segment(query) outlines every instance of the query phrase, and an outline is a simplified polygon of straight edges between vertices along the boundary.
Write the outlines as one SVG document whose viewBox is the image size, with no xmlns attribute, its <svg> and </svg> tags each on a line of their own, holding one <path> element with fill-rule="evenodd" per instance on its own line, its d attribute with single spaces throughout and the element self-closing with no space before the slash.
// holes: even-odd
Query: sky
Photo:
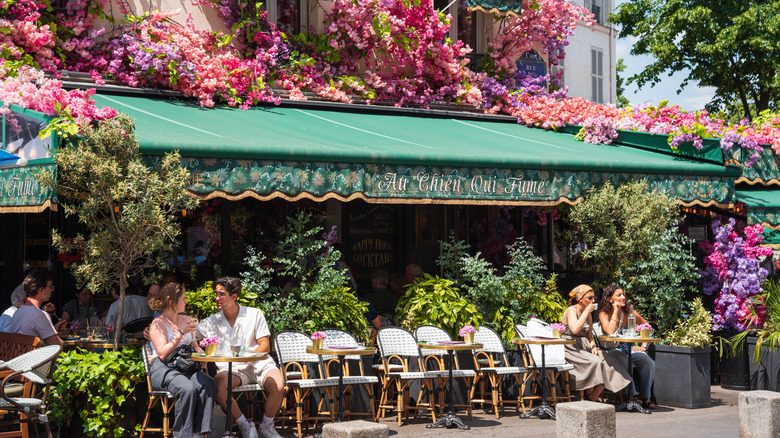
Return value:
<svg viewBox="0 0 780 438">
<path fill-rule="evenodd" d="M 661 100 L 669 100 L 671 104 L 676 104 L 686 111 L 692 111 L 703 109 L 704 105 L 709 102 L 714 94 L 714 87 L 699 87 L 697 82 L 690 82 L 679 95 L 676 93 L 687 74 L 683 72 L 679 72 L 672 76 L 668 76 L 665 72 L 661 78 L 661 82 L 654 87 L 646 85 L 639 91 L 635 83 L 625 87 L 624 96 L 634 105 L 646 103 L 656 104 Z M 635 40 L 631 38 L 617 39 L 616 54 L 618 59 L 623 58 L 626 68 L 622 74 L 623 78 L 627 78 L 642 71 L 644 67 L 652 63 L 653 58 L 647 55 L 639 56 L 633 56 L 629 54 Z M 616 6 L 626 2 L 626 0 L 616 0 Z"/>
</svg>

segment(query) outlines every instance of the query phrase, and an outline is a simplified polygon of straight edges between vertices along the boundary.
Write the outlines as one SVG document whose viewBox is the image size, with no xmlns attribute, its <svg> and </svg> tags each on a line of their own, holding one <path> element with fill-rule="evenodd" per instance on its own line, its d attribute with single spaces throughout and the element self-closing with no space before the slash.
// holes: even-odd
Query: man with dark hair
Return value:
<svg viewBox="0 0 780 438">
<path fill-rule="evenodd" d="M 377 311 L 381 313 L 384 312 L 393 314 L 398 303 L 398 299 L 393 294 L 387 287 L 389 282 L 389 276 L 386 270 L 374 270 L 371 275 L 371 284 L 372 292 L 366 295 L 364 298 L 375 306 Z"/>
<path fill-rule="evenodd" d="M 123 325 L 141 318 L 151 318 L 154 314 L 148 303 L 146 298 L 139 295 L 140 290 L 140 286 L 136 285 L 130 285 L 125 292 L 125 299 L 123 315 Z M 118 322 L 120 300 L 118 300 L 110 305 L 105 321 L 106 325 L 113 326 Z"/>
<path fill-rule="evenodd" d="M 102 319 L 105 313 L 105 309 L 101 304 L 94 302 L 94 294 L 87 286 L 83 286 L 76 294 L 75 298 L 67 302 L 62 308 L 62 319 L 66 321 L 71 322 L 78 320 L 87 321 L 91 324 L 95 321 Z"/>
<path fill-rule="evenodd" d="M 270 353 L 270 333 L 264 315 L 260 309 L 239 305 L 237 300 L 241 291 L 240 279 L 233 277 L 223 277 L 215 281 L 215 297 L 217 306 L 221 311 L 212 315 L 200 323 L 198 330 L 199 337 L 216 336 L 224 341 L 218 345 L 218 353 L 230 355 L 230 345 L 243 345 L 247 352 Z M 237 404 L 233 401 L 228 418 L 232 417 L 237 423 L 244 438 L 257 438 L 259 432 L 260 436 L 267 438 L 280 438 L 274 427 L 274 417 L 281 405 L 283 393 L 283 378 L 273 359 L 269 355 L 267 359 L 255 362 L 233 364 L 231 382 L 232 387 L 258 382 L 268 393 L 265 405 L 262 423 L 255 429 L 253 424 L 246 419 Z M 217 402 L 225 411 L 227 399 L 227 363 L 217 362 L 218 374 L 214 377 L 217 384 Z"/>
<path fill-rule="evenodd" d="M 37 269 L 30 272 L 23 280 L 23 286 L 27 299 L 23 305 L 15 312 L 11 322 L 10 329 L 11 333 L 18 333 L 35 336 L 43 340 L 46 345 L 58 345 L 62 346 L 62 342 L 57 333 L 67 322 L 63 320 L 58 323 L 55 328 L 48 315 L 39 307 L 43 303 L 50 300 L 54 287 L 51 274 L 47 271 Z"/>
</svg>

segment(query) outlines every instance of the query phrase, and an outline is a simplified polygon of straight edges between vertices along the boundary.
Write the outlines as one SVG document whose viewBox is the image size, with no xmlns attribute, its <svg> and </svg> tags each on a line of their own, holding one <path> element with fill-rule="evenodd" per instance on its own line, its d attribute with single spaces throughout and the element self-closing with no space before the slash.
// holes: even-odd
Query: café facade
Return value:
<svg viewBox="0 0 780 438">
<path fill-rule="evenodd" d="M 138 142 L 150 165 L 155 165 L 166 152 L 178 150 L 192 176 L 190 192 L 204 201 L 196 212 L 182 212 L 183 239 L 181 253 L 174 259 L 187 269 L 196 266 L 200 277 L 238 273 L 246 247 L 253 246 L 269 256 L 277 240 L 276 231 L 295 211 L 304 210 L 318 218 L 325 231 L 334 231 L 346 260 L 364 287 L 373 268 L 402 273 L 407 263 L 420 264 L 427 273 L 438 274 L 439 242 L 453 235 L 489 256 L 501 257 L 490 252 L 513 236 L 527 239 L 544 259 L 550 271 L 560 272 L 562 283 L 579 281 L 567 261 L 572 248 L 561 246 L 557 208 L 577 203 L 592 187 L 644 179 L 653 187 L 679 200 L 682 207 L 729 213 L 737 203 L 736 181 L 744 175 L 735 161 L 724 162 L 720 147 L 673 155 L 666 144 L 631 140 L 604 146 L 576 141 L 572 130 L 549 131 L 522 126 L 513 117 L 447 109 L 416 109 L 285 100 L 279 106 L 261 106 L 246 110 L 224 107 L 206 109 L 179 97 L 99 92 L 94 98 L 100 106 L 111 106 L 134 117 Z M 60 270 L 79 258 L 77 254 L 61 255 L 50 249 L 50 229 L 56 228 L 75 235 L 79 227 L 58 211 L 56 194 L 37 185 L 34 175 L 37 167 L 53 165 L 51 155 L 0 167 L 0 224 L 6 235 L 1 268 L 3 292 L 10 291 L 24 268 L 47 265 Z M 698 226 L 706 222 L 693 216 L 689 221 Z M 56 138 L 49 149 L 56 153 Z M 47 248 L 31 246 L 39 241 Z"/>
</svg>

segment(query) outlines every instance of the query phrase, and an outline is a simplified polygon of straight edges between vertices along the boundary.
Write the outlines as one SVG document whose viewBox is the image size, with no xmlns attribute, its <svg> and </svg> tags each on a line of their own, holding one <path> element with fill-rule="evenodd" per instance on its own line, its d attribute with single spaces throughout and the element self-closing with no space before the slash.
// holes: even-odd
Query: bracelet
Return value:
<svg viewBox="0 0 780 438">
<path fill-rule="evenodd" d="M 183 332 L 179 329 L 177 329 L 180 335 L 181 334 L 183 336 L 185 335 L 184 332 Z"/>
</svg>

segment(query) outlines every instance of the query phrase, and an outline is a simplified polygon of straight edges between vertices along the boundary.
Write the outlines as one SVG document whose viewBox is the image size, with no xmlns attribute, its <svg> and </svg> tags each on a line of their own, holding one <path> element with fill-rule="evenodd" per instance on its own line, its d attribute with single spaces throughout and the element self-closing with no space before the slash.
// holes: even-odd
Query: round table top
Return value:
<svg viewBox="0 0 780 438">
<path fill-rule="evenodd" d="M 458 351 L 463 350 L 470 350 L 481 349 L 485 345 L 478 343 L 467 343 L 418 343 L 418 347 L 422 349 L 454 350 Z"/>
<path fill-rule="evenodd" d="M 63 346 L 68 347 L 81 347 L 87 349 L 111 349 L 115 346 L 112 341 L 102 340 L 74 339 L 65 339 L 63 342 Z M 128 341 L 118 343 L 118 347 L 129 346 L 141 346 L 145 343 L 145 339 L 129 339 Z"/>
<path fill-rule="evenodd" d="M 603 335 L 599 336 L 599 340 L 608 341 L 627 343 L 657 343 L 663 340 L 659 338 L 644 338 L 639 335 L 630 337 L 622 336 L 617 336 Z"/>
<path fill-rule="evenodd" d="M 513 343 L 518 344 L 548 345 L 569 345 L 574 344 L 575 340 L 574 339 L 554 338 L 542 338 L 538 337 L 524 338 L 514 337 L 512 340 Z"/>
<path fill-rule="evenodd" d="M 325 347 L 320 349 L 316 349 L 313 347 L 307 347 L 306 350 L 308 353 L 320 355 L 352 356 L 355 355 L 372 355 L 376 353 L 376 348 L 370 347 L 339 348 Z"/>
<path fill-rule="evenodd" d="M 203 353 L 193 353 L 191 356 L 194 361 L 199 362 L 252 362 L 266 359 L 269 355 L 266 353 L 246 353 L 239 357 L 216 354 L 211 356 L 207 356 Z"/>
</svg>

